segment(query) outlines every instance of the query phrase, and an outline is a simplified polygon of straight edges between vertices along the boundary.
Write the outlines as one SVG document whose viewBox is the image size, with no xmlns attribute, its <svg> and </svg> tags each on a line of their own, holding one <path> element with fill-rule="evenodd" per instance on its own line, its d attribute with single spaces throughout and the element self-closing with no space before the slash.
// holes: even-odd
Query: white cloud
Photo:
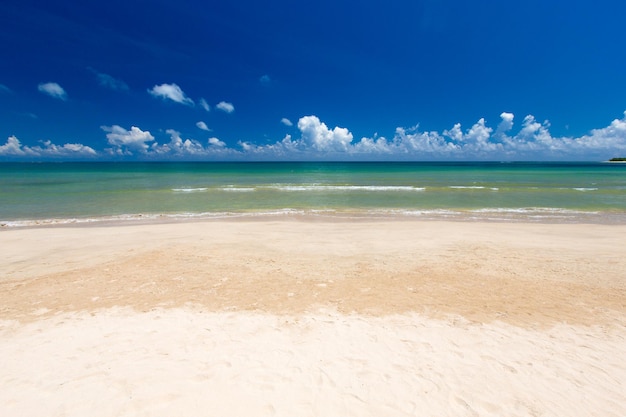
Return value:
<svg viewBox="0 0 626 417">
<path fill-rule="evenodd" d="M 456 123 L 453 127 L 452 129 L 443 131 L 443 135 L 448 137 L 454 141 L 460 142 L 463 141 L 463 134 L 460 123 Z M 414 127 L 417 131 L 418 126 Z"/>
<path fill-rule="evenodd" d="M 586 152 L 592 152 L 605 149 L 612 149 L 622 157 L 626 152 L 626 112 L 624 112 L 624 118 L 613 120 L 610 125 L 604 128 L 591 130 L 590 134 L 577 139 L 569 139 L 567 144 L 576 143 L 575 147 L 579 148 Z"/>
<path fill-rule="evenodd" d="M 211 131 L 210 127 L 209 129 L 208 127 L 204 121 L 198 121 L 196 124 L 197 127 L 202 130 L 207 131 Z"/>
<path fill-rule="evenodd" d="M 0 156 L 15 157 L 45 157 L 68 158 L 95 157 L 97 153 L 93 148 L 81 144 L 73 143 L 67 143 L 63 145 L 54 145 L 50 140 L 41 142 L 43 146 L 31 146 L 22 145 L 19 139 L 14 136 L 10 136 L 5 144 L 0 146 Z"/>
<path fill-rule="evenodd" d="M 42 148 L 38 147 L 32 148 L 37 150 L 41 149 L 42 154 L 52 156 L 94 156 L 98 153 L 92 148 L 88 146 L 82 144 L 76 143 L 67 143 L 63 145 L 56 145 L 49 141 L 43 141 L 44 147 Z"/>
<path fill-rule="evenodd" d="M 362 138 L 358 143 L 354 144 L 354 149 L 356 153 L 361 154 L 375 154 L 386 155 L 390 154 L 392 149 L 387 139 L 383 137 L 378 137 L 376 136 L 372 138 Z"/>
<path fill-rule="evenodd" d="M 353 136 L 346 128 L 336 127 L 330 130 L 326 124 L 322 123 L 316 115 L 301 117 L 297 124 L 301 133 L 300 138 L 295 139 L 290 135 L 286 135 L 281 141 L 265 145 L 257 145 L 253 143 L 242 141 L 238 143 L 242 150 L 243 156 L 261 159 L 309 159 L 342 158 L 355 152 L 357 148 L 351 144 Z"/>
<path fill-rule="evenodd" d="M 265 74 L 259 78 L 259 82 L 264 85 L 268 85 L 271 83 L 271 79 L 269 75 Z"/>
<path fill-rule="evenodd" d="M 210 146 L 223 147 L 227 146 L 226 145 L 226 143 L 222 141 L 215 137 L 213 137 L 208 139 L 208 142 Z"/>
<path fill-rule="evenodd" d="M 502 112 L 500 116 L 502 120 L 499 124 L 494 135 L 495 138 L 502 138 L 506 132 L 512 129 L 514 116 L 512 113 Z"/>
<path fill-rule="evenodd" d="M 148 132 L 133 126 L 129 131 L 115 124 L 114 126 L 103 126 L 102 129 L 107 132 L 108 143 L 114 146 L 106 150 L 110 155 L 131 157 L 137 155 L 143 159 L 164 160 L 172 159 L 187 160 L 220 159 L 236 158 L 242 153 L 227 147 L 226 143 L 214 137 L 210 138 L 205 145 L 199 141 L 192 138 L 183 138 L 178 130 L 168 129 L 164 132 L 169 135 L 169 142 L 160 143 Z"/>
<path fill-rule="evenodd" d="M 186 157 L 190 156 L 203 155 L 205 150 L 201 143 L 192 139 L 182 139 L 179 132 L 173 129 L 169 129 L 165 132 L 170 135 L 170 142 L 161 146 L 155 142 L 150 148 L 151 152 L 157 155 L 182 156 Z"/>
<path fill-rule="evenodd" d="M 149 93 L 155 97 L 165 99 L 171 100 L 177 103 L 192 106 L 194 105 L 194 101 L 185 95 L 181 88 L 176 84 L 162 84 L 160 85 L 156 85 L 151 89 L 148 90 Z"/>
<path fill-rule="evenodd" d="M 233 156 L 237 156 L 238 152 L 232 149 L 227 148 L 225 143 L 217 138 L 213 137 L 207 140 L 207 146 L 203 146 L 201 142 L 194 139 L 183 139 L 178 131 L 169 128 L 166 132 L 170 135 L 170 142 L 166 144 L 161 145 L 155 142 L 150 148 L 148 155 L 153 157 L 166 159 L 170 158 L 189 159 L 205 159 L 228 158 Z"/>
<path fill-rule="evenodd" d="M 242 149 L 241 155 L 245 158 L 254 158 L 271 160 L 276 159 L 297 159 L 299 160 L 307 158 L 307 150 L 302 141 L 300 140 L 292 140 L 291 135 L 286 135 L 282 140 L 282 141 L 271 144 L 259 146 L 249 142 L 238 142 L 238 144 Z"/>
<path fill-rule="evenodd" d="M 302 134 L 302 141 L 307 145 L 318 151 L 348 151 L 349 145 L 354 136 L 345 128 L 335 127 L 332 131 L 316 116 L 304 116 L 298 122 L 298 127 Z"/>
<path fill-rule="evenodd" d="M 4 145 L 0 145 L 0 155 L 5 156 L 21 156 L 31 154 L 28 147 L 23 147 L 21 143 L 18 138 L 14 136 L 10 136 L 7 141 Z"/>
<path fill-rule="evenodd" d="M 293 124 L 290 120 L 286 118 L 282 118 L 281 121 L 282 124 L 286 126 L 290 126 L 289 127 L 293 126 Z"/>
<path fill-rule="evenodd" d="M 403 134 L 402 128 L 397 131 L 394 142 L 398 150 L 410 145 L 412 151 L 425 157 L 432 156 L 447 158 L 506 160 L 557 159 L 604 159 L 626 151 L 626 113 L 622 120 L 615 119 L 607 128 L 593 130 L 587 135 L 577 138 L 552 136 L 549 130 L 549 122 L 540 123 L 531 115 L 527 115 L 523 120 L 520 130 L 515 134 L 510 133 L 513 127 L 514 114 L 504 112 L 500 116 L 501 120 L 495 131 L 487 126 L 485 120 L 481 119 L 468 130 L 463 133 L 459 124 L 449 131 L 443 131 L 448 140 L 435 132 L 423 133 L 418 131 L 408 134 Z M 430 141 L 415 140 L 428 135 Z"/>
<path fill-rule="evenodd" d="M 210 107 L 206 100 L 204 98 L 200 98 L 199 103 L 202 108 L 206 111 L 208 112 L 210 111 Z"/>
<path fill-rule="evenodd" d="M 111 150 L 113 154 L 120 155 L 132 155 L 134 150 L 142 153 L 146 153 L 149 148 L 148 142 L 154 141 L 154 138 L 149 131 L 142 131 L 139 127 L 132 126 L 130 131 L 118 125 L 114 125 L 112 126 L 101 126 L 101 129 L 108 132 L 106 136 L 109 144 L 113 146 Z"/>
<path fill-rule="evenodd" d="M 0 84 L 0 93 L 10 93 L 13 91 L 3 84 Z"/>
<path fill-rule="evenodd" d="M 422 158 L 426 155 L 434 156 L 436 158 L 443 158 L 447 155 L 453 154 L 459 150 L 460 146 L 454 141 L 463 141 L 463 136 L 460 125 L 456 126 L 450 131 L 444 131 L 444 136 L 437 131 L 421 132 L 418 125 L 407 129 L 400 127 L 396 128 L 395 134 L 393 139 L 389 146 L 390 153 L 401 155 L 405 154 L 418 156 Z M 446 137 L 450 138 L 447 141 Z"/>
<path fill-rule="evenodd" d="M 231 113 L 234 112 L 235 108 L 234 108 L 233 104 L 228 102 L 222 101 L 216 105 L 216 108 L 223 111 L 227 113 Z"/>
<path fill-rule="evenodd" d="M 477 123 L 473 125 L 463 137 L 462 139 L 466 147 L 470 149 L 478 156 L 486 155 L 498 151 L 501 146 L 497 142 L 490 141 L 493 130 L 492 128 L 486 126 L 485 118 L 481 118 Z"/>
<path fill-rule="evenodd" d="M 40 83 L 37 90 L 52 97 L 63 100 L 67 100 L 67 94 L 63 88 L 59 84 L 52 82 L 46 83 Z"/>
</svg>

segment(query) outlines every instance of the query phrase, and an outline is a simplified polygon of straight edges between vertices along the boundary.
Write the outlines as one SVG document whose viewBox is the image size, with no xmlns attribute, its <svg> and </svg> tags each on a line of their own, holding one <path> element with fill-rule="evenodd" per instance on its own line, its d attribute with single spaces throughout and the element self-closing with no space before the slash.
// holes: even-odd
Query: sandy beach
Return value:
<svg viewBox="0 0 626 417">
<path fill-rule="evenodd" d="M 563 416 L 626 416 L 626 225 L 419 221 L 406 219 L 353 220 L 295 218 L 161 223 L 123 223 L 104 225 L 0 229 L 3 257 L 0 267 L 0 414 L 8 416 L 172 416 L 383 416 Z"/>
</svg>

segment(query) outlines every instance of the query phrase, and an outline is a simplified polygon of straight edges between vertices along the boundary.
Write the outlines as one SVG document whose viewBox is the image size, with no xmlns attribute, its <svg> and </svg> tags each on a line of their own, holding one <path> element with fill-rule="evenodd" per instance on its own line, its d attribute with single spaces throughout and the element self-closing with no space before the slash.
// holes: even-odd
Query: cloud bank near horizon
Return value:
<svg viewBox="0 0 626 417">
<path fill-rule="evenodd" d="M 355 140 L 349 129 L 337 126 L 331 129 L 315 115 L 301 117 L 296 124 L 300 134 L 296 139 L 289 134 L 273 143 L 259 145 L 249 141 L 239 141 L 236 147 L 229 147 L 216 136 L 203 141 L 192 138 L 183 139 L 180 132 L 173 129 L 164 130 L 170 140 L 160 142 L 148 131 L 133 125 L 129 129 L 116 125 L 101 127 L 107 140 L 105 147 L 99 151 L 78 143 L 55 145 L 49 141 L 41 142 L 42 146 L 25 146 L 14 136 L 9 137 L 6 143 L 0 146 L 0 158 L 79 158 L 100 159 L 122 158 L 148 160 L 414 160 L 570 160 L 596 160 L 626 155 L 626 111 L 622 118 L 613 120 L 608 126 L 592 130 L 587 134 L 580 137 L 553 137 L 549 131 L 549 122 L 539 123 L 532 114 L 524 117 L 518 130 L 514 132 L 515 116 L 511 113 L 503 112 L 497 125 L 491 128 L 483 117 L 466 130 L 458 123 L 451 128 L 443 131 L 421 131 L 418 125 L 406 128 L 398 127 L 391 138 L 376 135 Z M 176 97 L 182 105 L 186 97 L 174 94 L 169 99 Z"/>
<path fill-rule="evenodd" d="M 14 136 L 10 136 L 5 144 L 0 146 L 0 156 L 5 156 L 33 158 L 88 158 L 98 157 L 98 153 L 91 147 L 76 143 L 69 143 L 62 145 L 56 145 L 49 141 L 42 141 L 42 146 L 27 146 L 22 144 L 18 138 Z"/>
</svg>

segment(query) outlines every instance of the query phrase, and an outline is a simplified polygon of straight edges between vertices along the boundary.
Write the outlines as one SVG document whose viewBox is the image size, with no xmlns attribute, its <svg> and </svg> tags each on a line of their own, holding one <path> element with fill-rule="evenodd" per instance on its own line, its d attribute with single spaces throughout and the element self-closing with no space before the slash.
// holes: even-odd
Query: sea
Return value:
<svg viewBox="0 0 626 417">
<path fill-rule="evenodd" d="M 0 225 L 4 228 L 45 225 L 115 222 L 175 221 L 197 219 L 292 217 L 301 216 L 325 218 L 370 219 L 390 217 L 431 220 L 548 222 L 626 224 L 626 164 L 613 163 L 519 162 L 506 163 L 494 162 L 75 162 L 21 163 L 0 163 Z"/>
</svg>

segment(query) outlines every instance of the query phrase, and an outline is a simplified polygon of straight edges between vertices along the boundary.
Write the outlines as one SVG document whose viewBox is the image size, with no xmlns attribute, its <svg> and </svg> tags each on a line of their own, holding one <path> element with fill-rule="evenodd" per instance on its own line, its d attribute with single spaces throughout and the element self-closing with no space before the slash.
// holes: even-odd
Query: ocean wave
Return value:
<svg viewBox="0 0 626 417">
<path fill-rule="evenodd" d="M 450 218 L 448 217 L 460 216 L 464 213 L 458 211 L 443 209 L 378 209 L 376 210 L 369 210 L 367 214 L 374 215 L 395 215 L 411 217 L 443 217 Z"/>
<path fill-rule="evenodd" d="M 156 222 L 160 221 L 194 219 L 202 220 L 250 217 L 290 215 L 302 215 L 307 214 L 307 210 L 301 210 L 288 208 L 272 210 L 243 212 L 201 212 L 195 213 L 191 212 L 177 213 L 153 214 L 146 214 L 142 213 L 82 218 L 60 218 L 38 219 L 28 219 L 0 221 L 0 227 L 8 227 L 6 228 L 21 227 L 55 226 L 89 224 L 128 222 Z M 320 213 L 326 210 L 318 210 Z"/>
<path fill-rule="evenodd" d="M 214 190 L 229 192 L 254 192 L 262 189 L 293 192 L 318 191 L 367 191 L 380 192 L 399 191 L 414 192 L 425 191 L 426 187 L 404 186 L 387 186 L 365 185 L 325 185 L 319 184 L 297 185 L 289 185 L 278 184 L 274 185 L 261 185 L 249 187 L 231 185 L 212 188 Z M 185 193 L 202 192 L 212 190 L 207 187 L 198 187 L 196 188 L 171 188 L 173 192 Z"/>
<path fill-rule="evenodd" d="M 425 187 L 403 186 L 385 186 L 363 185 L 317 185 L 313 184 L 311 185 L 275 185 L 267 187 L 281 191 L 375 191 L 379 192 L 392 191 L 425 191 Z"/>
<path fill-rule="evenodd" d="M 219 189 L 220 191 L 233 192 L 252 192 L 256 191 L 256 188 L 252 187 L 243 187 L 231 186 L 227 186 L 225 187 L 220 187 Z"/>
<path fill-rule="evenodd" d="M 173 188 L 172 191 L 177 192 L 191 193 L 192 192 L 203 192 L 208 190 L 208 188 L 204 187 L 201 187 L 197 188 Z"/>
<path fill-rule="evenodd" d="M 585 211 L 561 208 L 549 207 L 525 207 L 523 208 L 483 208 L 479 209 L 471 210 L 471 212 L 478 213 L 505 213 L 528 214 L 534 214 L 536 213 L 540 214 L 544 213 L 559 214 L 561 213 L 566 214 L 599 214 L 595 211 Z"/>
<path fill-rule="evenodd" d="M 458 189 L 477 190 L 488 189 L 492 191 L 499 191 L 499 188 L 495 187 L 475 186 L 448 186 L 448 188 L 453 189 Z"/>
<path fill-rule="evenodd" d="M 152 214 L 131 214 L 83 218 L 67 218 L 33 219 L 0 221 L 0 228 L 40 227 L 53 226 L 118 223 L 137 222 L 164 222 L 194 220 L 208 220 L 285 217 L 297 216 L 310 217 L 351 219 L 419 218 L 423 220 L 478 221 L 549 222 L 554 221 L 558 222 L 575 223 L 579 222 L 620 223 L 626 222 L 626 212 L 616 212 L 586 211 L 547 207 L 525 207 L 523 208 L 498 208 L 462 209 L 455 210 L 445 209 L 370 209 L 364 210 L 342 209 L 305 209 L 287 208 L 253 211 L 231 212 L 195 212 Z"/>
<path fill-rule="evenodd" d="M 128 214 L 130 215 L 107 216 L 83 218 L 59 218 L 37 219 L 26 219 L 18 220 L 0 221 L 0 226 L 5 227 L 23 227 L 46 226 L 64 225 L 83 224 L 113 222 L 138 221 L 153 220 L 164 217 L 161 215 Z"/>
</svg>

